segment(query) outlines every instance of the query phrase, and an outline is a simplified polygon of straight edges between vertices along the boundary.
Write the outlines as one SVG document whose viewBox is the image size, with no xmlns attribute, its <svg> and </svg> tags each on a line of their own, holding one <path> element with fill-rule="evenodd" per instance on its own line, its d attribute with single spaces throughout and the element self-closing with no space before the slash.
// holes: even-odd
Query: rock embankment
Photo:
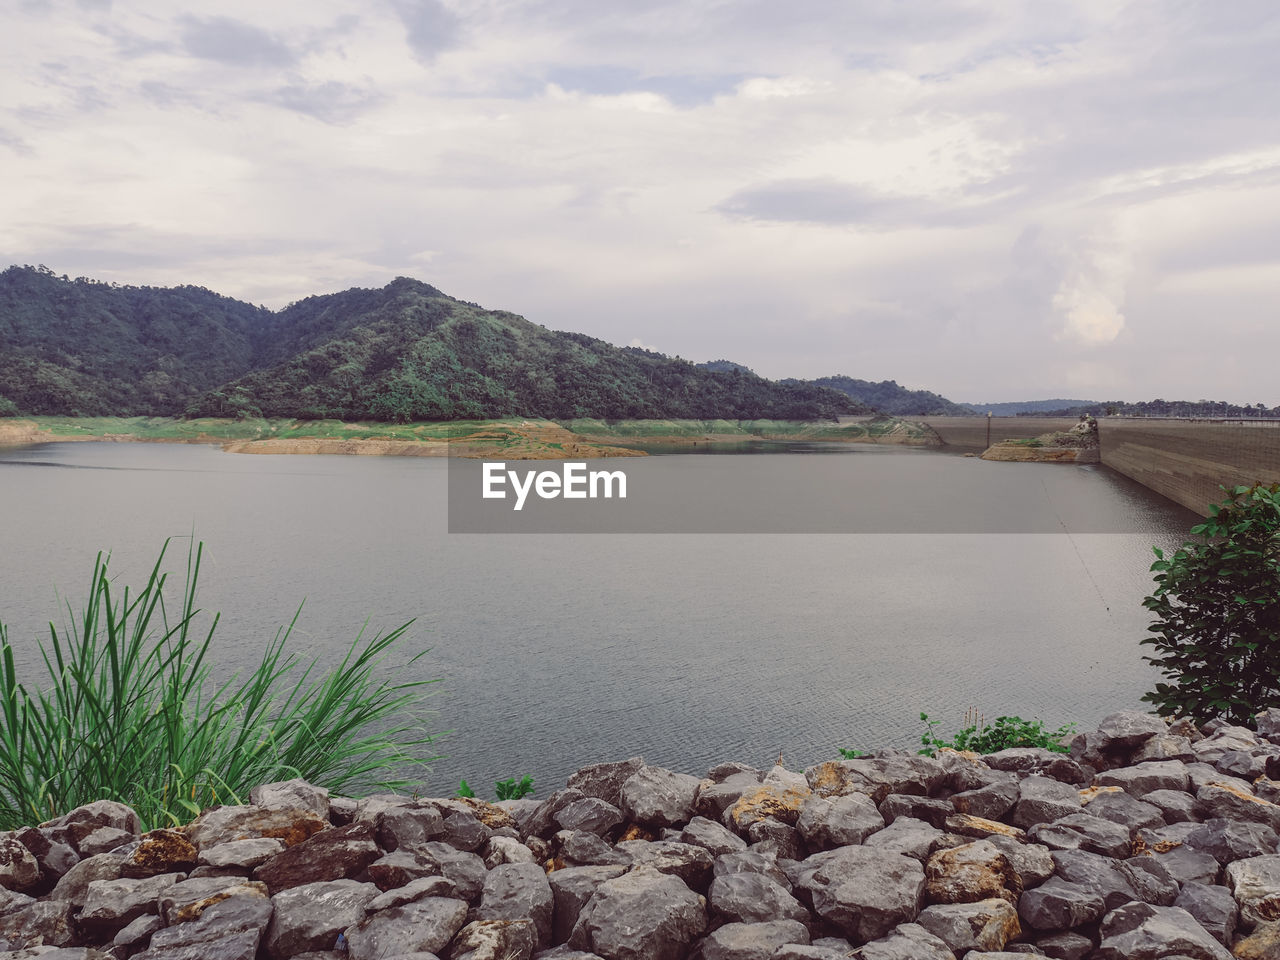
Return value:
<svg viewBox="0 0 1280 960">
<path fill-rule="evenodd" d="M 898 752 L 820 764 L 801 773 L 726 762 L 701 779 L 632 760 L 585 767 L 550 797 L 491 804 L 469 799 L 381 795 L 354 801 L 297 780 L 254 789 L 248 805 L 211 808 L 184 828 L 141 833 L 137 815 L 119 803 L 100 801 L 39 826 L 0 835 L 0 958 L 183 960 L 433 960 L 837 960 L 995 960 L 1032 954 L 1074 960 L 1259 960 L 1280 956 L 1280 710 L 1259 715 L 1257 730 L 1215 722 L 1202 729 L 1137 713 L 1118 713 L 1072 742 L 1070 756 L 1039 749 L 1010 749 L 984 757 L 945 751 L 933 758 Z"/>
</svg>

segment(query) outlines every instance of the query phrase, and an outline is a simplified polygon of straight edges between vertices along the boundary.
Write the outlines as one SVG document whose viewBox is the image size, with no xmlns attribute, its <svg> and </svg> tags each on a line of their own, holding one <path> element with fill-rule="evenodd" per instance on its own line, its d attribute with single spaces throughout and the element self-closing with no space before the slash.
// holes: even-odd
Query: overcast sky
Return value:
<svg viewBox="0 0 1280 960">
<path fill-rule="evenodd" d="M 955 400 L 1207 398 L 1280 404 L 1280 5 L 1271 0 L 1212 2 L 833 0 L 412 0 L 227 2 L 10 0 L 0 38 L 0 260 L 129 284 L 196 284 L 275 308 L 306 296 L 413 275 L 459 298 L 520 313 L 537 322 L 697 360 L 728 357 L 771 377 L 841 374 L 935 390 Z"/>
</svg>

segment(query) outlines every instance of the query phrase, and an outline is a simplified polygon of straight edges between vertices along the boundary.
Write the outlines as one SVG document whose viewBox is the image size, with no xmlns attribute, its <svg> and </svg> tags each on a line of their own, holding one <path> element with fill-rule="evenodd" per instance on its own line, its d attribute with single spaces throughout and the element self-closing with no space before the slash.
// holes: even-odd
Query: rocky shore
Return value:
<svg viewBox="0 0 1280 960">
<path fill-rule="evenodd" d="M 1215 722 L 1203 728 L 1122 712 L 1072 741 L 1070 755 L 1030 747 L 981 756 L 944 750 L 933 758 L 897 752 L 819 764 L 803 772 L 724 763 L 700 778 L 630 760 L 585 767 L 549 797 L 490 804 L 471 799 L 379 795 L 355 801 L 296 780 L 256 788 L 248 805 L 210 808 L 185 827 L 141 833 L 137 815 L 118 802 L 98 801 L 45 824 L 0 835 L 0 958 L 184 960 L 433 960 L 837 960 L 992 960 L 1037 955 L 1074 960 L 1261 960 L 1280 956 L 1280 710 L 1260 714 L 1255 729 Z"/>
</svg>

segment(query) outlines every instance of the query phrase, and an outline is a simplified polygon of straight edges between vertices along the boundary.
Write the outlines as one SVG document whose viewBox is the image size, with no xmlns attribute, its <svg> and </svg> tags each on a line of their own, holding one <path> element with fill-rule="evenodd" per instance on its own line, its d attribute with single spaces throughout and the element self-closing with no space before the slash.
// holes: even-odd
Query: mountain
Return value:
<svg viewBox="0 0 1280 960">
<path fill-rule="evenodd" d="M 194 287 L 127 287 L 57 276 L 47 268 L 11 267 L 0 274 L 0 404 L 28 414 L 250 416 L 408 421 L 519 416 L 552 418 L 826 419 L 867 410 L 841 393 L 806 384 L 776 383 L 739 370 L 716 372 L 639 348 L 621 348 L 582 334 L 551 331 L 508 312 L 487 310 L 405 277 L 377 290 L 358 289 L 307 298 L 274 312 Z"/>
<path fill-rule="evenodd" d="M 802 382 L 839 391 L 859 402 L 887 414 L 899 416 L 945 415 L 972 416 L 975 411 L 967 406 L 955 403 L 930 391 L 906 389 L 892 380 L 873 382 L 842 376 L 832 376 L 809 381 L 782 381 L 787 383 Z"/>
<path fill-rule="evenodd" d="M 725 372 L 740 371 L 746 373 L 754 373 L 749 367 L 724 359 L 702 362 L 696 364 L 699 368 L 716 372 Z"/>
<path fill-rule="evenodd" d="M 1098 401 L 1061 399 L 988 403 L 971 403 L 966 405 L 984 415 L 989 411 L 994 416 L 1011 416 L 1029 414 L 1047 415 L 1096 405 Z"/>
</svg>

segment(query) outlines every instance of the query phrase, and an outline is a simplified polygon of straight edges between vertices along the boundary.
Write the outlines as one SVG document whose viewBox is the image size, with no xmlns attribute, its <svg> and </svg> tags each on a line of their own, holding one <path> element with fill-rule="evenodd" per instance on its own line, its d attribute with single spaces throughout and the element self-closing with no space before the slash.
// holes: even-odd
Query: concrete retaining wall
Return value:
<svg viewBox="0 0 1280 960">
<path fill-rule="evenodd" d="M 1219 486 L 1280 482 L 1280 421 L 1197 421 L 1136 418 L 1099 418 L 1101 463 L 1162 495 L 1205 516 L 1209 505 L 1224 498 Z M 987 449 L 987 417 L 914 417 L 932 427 L 947 446 L 966 451 Z M 993 417 L 990 426 L 990 443 L 1068 429 L 1078 421 L 1073 418 Z"/>
<path fill-rule="evenodd" d="M 914 417 L 909 419 L 927 424 L 937 432 L 945 444 L 963 450 L 980 452 L 988 448 L 987 435 L 988 418 L 984 416 L 968 417 Z M 990 425 L 990 442 L 994 444 L 1003 440 L 1033 437 L 1047 432 L 1067 430 L 1079 422 L 1077 418 L 992 417 Z"/>
<path fill-rule="evenodd" d="M 1134 419 L 1099 419 L 1102 464 L 1205 516 L 1209 505 L 1224 499 L 1219 486 L 1280 482 L 1280 421 L 1193 421 Z"/>
</svg>

